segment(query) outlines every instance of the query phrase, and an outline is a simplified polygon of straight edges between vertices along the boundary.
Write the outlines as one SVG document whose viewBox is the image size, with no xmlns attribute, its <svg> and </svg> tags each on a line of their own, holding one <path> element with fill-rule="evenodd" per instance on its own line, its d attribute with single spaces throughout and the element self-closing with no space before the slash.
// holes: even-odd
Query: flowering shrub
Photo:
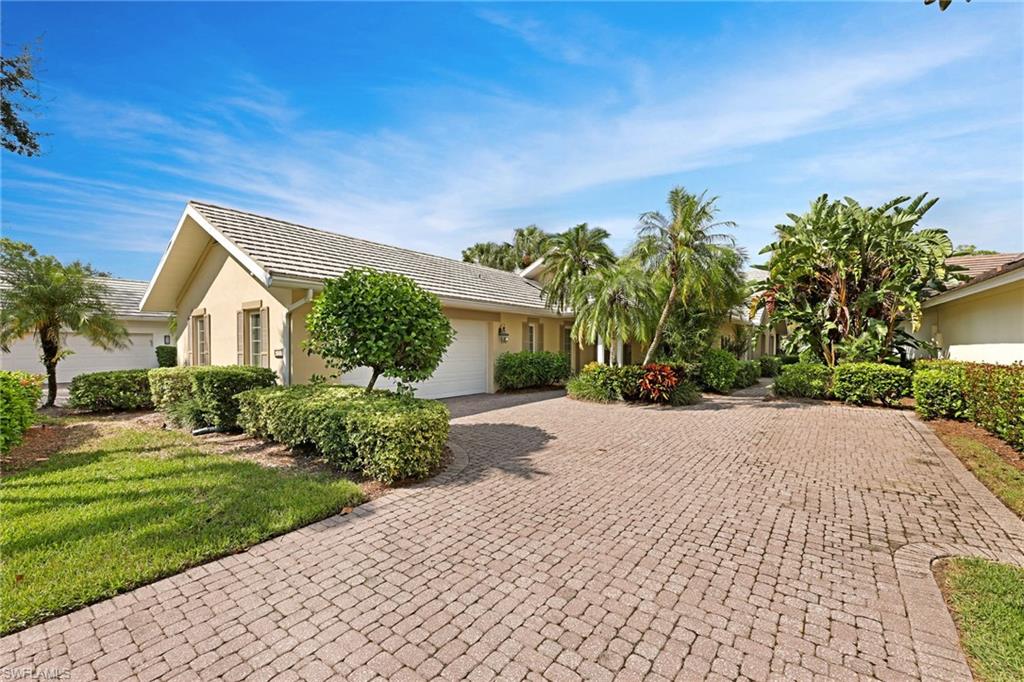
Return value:
<svg viewBox="0 0 1024 682">
<path fill-rule="evenodd" d="M 654 363 L 643 366 L 643 374 L 638 383 L 640 398 L 653 402 L 669 402 L 672 392 L 678 384 L 678 379 L 675 372 L 670 366 Z"/>
</svg>

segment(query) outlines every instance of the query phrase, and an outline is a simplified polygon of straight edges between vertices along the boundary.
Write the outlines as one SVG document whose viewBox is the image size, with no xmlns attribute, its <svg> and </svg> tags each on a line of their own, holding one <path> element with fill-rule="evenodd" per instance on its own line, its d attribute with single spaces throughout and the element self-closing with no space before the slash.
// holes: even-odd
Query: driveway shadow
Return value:
<svg viewBox="0 0 1024 682">
<path fill-rule="evenodd" d="M 527 479 L 548 475 L 538 467 L 532 456 L 543 449 L 554 440 L 553 436 L 541 428 L 505 423 L 489 423 L 463 424 L 453 423 L 450 430 L 450 441 L 456 444 L 468 455 L 469 461 L 467 466 L 454 480 L 460 484 L 474 481 L 486 477 L 495 471 Z"/>
<path fill-rule="evenodd" d="M 554 389 L 552 390 L 527 391 L 520 393 L 479 394 L 449 398 L 441 400 L 449 407 L 452 420 L 486 412 L 564 397 L 565 389 Z"/>
</svg>

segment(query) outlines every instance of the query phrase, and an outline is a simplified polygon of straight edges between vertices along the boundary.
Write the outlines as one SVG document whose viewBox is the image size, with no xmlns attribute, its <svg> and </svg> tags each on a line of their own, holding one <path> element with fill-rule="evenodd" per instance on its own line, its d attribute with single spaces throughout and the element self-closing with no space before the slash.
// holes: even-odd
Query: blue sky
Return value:
<svg viewBox="0 0 1024 682">
<path fill-rule="evenodd" d="M 942 198 L 924 222 L 949 229 L 954 240 L 1002 250 L 1024 250 L 1024 4 L 958 1 L 944 14 L 915 0 L 901 3 L 515 4 L 3 3 L 3 42 L 13 46 L 43 35 L 42 105 L 35 125 L 49 134 L 38 159 L 3 154 L 2 232 L 65 259 L 81 258 L 120 276 L 149 279 L 188 198 L 197 198 L 452 257 L 474 241 L 506 239 L 514 227 L 533 223 L 554 231 L 585 221 L 608 228 L 619 251 L 629 244 L 638 213 L 663 207 L 668 189 L 678 184 L 720 195 L 721 218 L 737 221 L 735 236 L 753 255 L 772 238 L 773 226 L 823 192 L 875 204 L 897 195 L 927 192 Z"/>
</svg>

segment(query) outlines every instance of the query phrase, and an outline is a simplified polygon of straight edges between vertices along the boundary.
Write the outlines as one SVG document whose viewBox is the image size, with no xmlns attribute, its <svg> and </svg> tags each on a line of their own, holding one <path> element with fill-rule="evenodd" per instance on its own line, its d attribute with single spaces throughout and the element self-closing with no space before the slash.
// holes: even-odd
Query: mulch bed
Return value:
<svg viewBox="0 0 1024 682">
<path fill-rule="evenodd" d="M 972 423 L 945 419 L 937 419 L 926 422 L 947 446 L 954 450 L 954 446 L 950 442 L 951 438 L 962 437 L 967 438 L 980 442 L 997 454 L 1008 464 L 1024 472 L 1024 453 L 1019 452 L 1002 440 L 980 427 Z"/>
</svg>

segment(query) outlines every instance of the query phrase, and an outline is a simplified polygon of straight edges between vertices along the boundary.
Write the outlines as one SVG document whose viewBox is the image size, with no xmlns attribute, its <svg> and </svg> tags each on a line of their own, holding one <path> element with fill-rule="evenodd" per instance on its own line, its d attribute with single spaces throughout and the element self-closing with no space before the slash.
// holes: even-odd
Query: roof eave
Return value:
<svg viewBox="0 0 1024 682">
<path fill-rule="evenodd" d="M 984 274 L 955 288 L 939 293 L 924 301 L 922 307 L 929 308 L 982 293 L 1018 281 L 1024 281 L 1024 259 L 1023 259 L 1004 266 L 1004 271 L 994 274 Z"/>
</svg>

